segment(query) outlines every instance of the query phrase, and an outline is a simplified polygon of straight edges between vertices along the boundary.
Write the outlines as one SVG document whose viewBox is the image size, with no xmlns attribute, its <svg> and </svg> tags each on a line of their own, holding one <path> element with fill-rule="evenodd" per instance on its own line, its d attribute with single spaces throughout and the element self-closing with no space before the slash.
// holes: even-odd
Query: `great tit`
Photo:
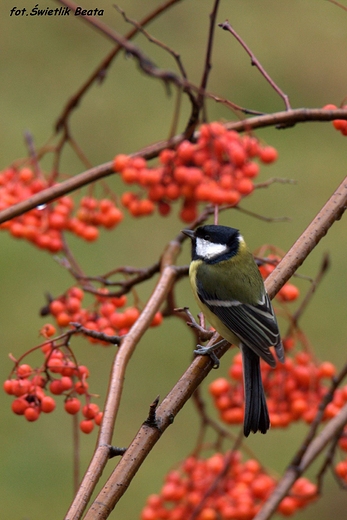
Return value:
<svg viewBox="0 0 347 520">
<path fill-rule="evenodd" d="M 238 345 L 242 353 L 245 402 L 244 427 L 244 435 L 248 436 L 251 431 L 265 433 L 271 426 L 261 378 L 260 357 L 272 367 L 276 367 L 276 361 L 269 347 L 274 346 L 278 360 L 284 363 L 284 352 L 276 318 L 259 270 L 238 229 L 217 225 L 199 226 L 195 231 L 189 230 L 182 230 L 192 241 L 192 259 L 189 270 L 189 276 L 194 295 L 199 306 L 210 323 L 222 337 L 230 343 Z M 195 352 L 202 355 L 210 355 L 218 344 L 208 347 L 200 347 Z"/>
</svg>

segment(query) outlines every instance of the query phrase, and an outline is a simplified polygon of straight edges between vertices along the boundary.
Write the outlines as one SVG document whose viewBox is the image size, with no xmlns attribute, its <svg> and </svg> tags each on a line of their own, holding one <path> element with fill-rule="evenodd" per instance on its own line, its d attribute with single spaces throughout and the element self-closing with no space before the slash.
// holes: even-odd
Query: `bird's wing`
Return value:
<svg viewBox="0 0 347 520">
<path fill-rule="evenodd" d="M 270 300 L 266 292 L 264 292 L 261 299 L 254 305 L 243 303 L 236 300 L 221 300 L 208 293 L 198 284 L 198 288 L 197 293 L 202 302 L 217 316 L 230 331 L 239 338 L 242 343 L 250 348 L 272 367 L 276 365 L 275 360 L 268 346 L 275 346 L 277 355 L 280 361 L 284 361 L 283 347 L 281 342 L 276 318 L 274 314 Z"/>
</svg>

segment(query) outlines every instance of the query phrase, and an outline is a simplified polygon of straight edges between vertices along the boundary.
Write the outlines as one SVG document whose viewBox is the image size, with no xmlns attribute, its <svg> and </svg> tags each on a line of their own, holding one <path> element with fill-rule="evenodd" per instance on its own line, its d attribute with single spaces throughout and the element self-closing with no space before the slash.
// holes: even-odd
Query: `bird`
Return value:
<svg viewBox="0 0 347 520">
<path fill-rule="evenodd" d="M 269 347 L 274 346 L 278 361 L 284 362 L 284 350 L 276 317 L 257 265 L 239 230 L 231 227 L 219 225 L 203 225 L 194 230 L 186 229 L 181 231 L 191 239 L 192 248 L 189 275 L 191 286 L 198 305 L 214 329 L 227 341 L 238 346 L 242 354 L 245 406 L 243 432 L 246 437 L 252 432 L 260 431 L 264 435 L 270 427 L 270 420 L 261 377 L 260 357 L 274 369 L 276 360 Z M 220 342 L 209 347 L 198 346 L 196 354 L 215 356 L 213 352 Z"/>
</svg>

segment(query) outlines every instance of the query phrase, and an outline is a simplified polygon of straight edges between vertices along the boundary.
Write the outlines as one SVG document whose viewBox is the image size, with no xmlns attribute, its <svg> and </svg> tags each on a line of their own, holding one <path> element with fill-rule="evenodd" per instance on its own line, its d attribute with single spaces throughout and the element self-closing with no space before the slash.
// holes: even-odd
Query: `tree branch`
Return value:
<svg viewBox="0 0 347 520">
<path fill-rule="evenodd" d="M 123 340 L 114 360 L 104 411 L 103 419 L 98 436 L 97 447 L 80 487 L 66 516 L 66 520 L 80 519 L 107 462 L 109 457 L 109 451 L 122 393 L 125 374 L 128 363 L 139 341 L 148 328 L 160 306 L 165 300 L 176 278 L 175 262 L 180 250 L 182 238 L 171 242 L 167 247 L 163 255 L 161 276 L 153 292 L 140 316 Z M 153 430 L 159 434 L 159 430 L 146 426 L 142 428 Z"/>
<path fill-rule="evenodd" d="M 245 50 L 251 59 L 251 64 L 257 67 L 260 72 L 268 82 L 271 86 L 279 95 L 283 100 L 285 104 L 287 110 L 290 110 L 291 108 L 288 96 L 282 91 L 272 79 L 247 45 L 230 24 L 227 20 L 225 22 L 218 24 L 222 29 L 228 31 L 232 34 Z"/>
<path fill-rule="evenodd" d="M 74 191 L 95 181 L 108 176 L 114 173 L 112 161 L 105 163 L 72 177 L 67 180 L 39 192 L 31 197 L 0 212 L 0 224 L 24 213 L 40 205 L 49 203 L 56 199 Z M 252 130 L 260 127 L 290 125 L 301 122 L 326 121 L 331 121 L 335 119 L 342 119 L 347 120 L 347 109 L 328 110 L 322 109 L 297 109 L 277 113 L 259 116 L 242 121 L 225 123 L 225 127 L 229 130 L 234 130 L 239 132 Z M 161 151 L 169 146 L 174 146 L 180 143 L 184 138 L 184 134 L 180 134 L 171 139 L 169 144 L 167 140 L 150 145 L 131 155 L 134 156 L 141 156 L 148 159 L 158 156 Z M 197 139 L 199 132 L 194 132 L 194 139 Z"/>
</svg>

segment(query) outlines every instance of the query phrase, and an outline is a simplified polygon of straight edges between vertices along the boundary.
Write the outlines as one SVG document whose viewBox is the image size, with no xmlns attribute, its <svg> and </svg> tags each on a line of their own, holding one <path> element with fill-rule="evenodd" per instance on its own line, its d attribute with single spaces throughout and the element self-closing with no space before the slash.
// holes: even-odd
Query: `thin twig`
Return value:
<svg viewBox="0 0 347 520">
<path fill-rule="evenodd" d="M 327 0 L 331 3 L 334 4 L 342 9 L 346 10 L 347 12 L 347 7 L 343 5 L 335 0 Z"/>
<path fill-rule="evenodd" d="M 314 294 L 327 271 L 330 265 L 330 261 L 329 254 L 325 253 L 323 257 L 319 271 L 317 275 L 310 285 L 310 287 L 300 305 L 292 316 L 291 323 L 291 327 L 296 327 L 300 318 L 305 310 L 308 306 Z"/>
<path fill-rule="evenodd" d="M 288 96 L 281 90 L 265 70 L 253 53 L 244 41 L 238 34 L 230 24 L 227 20 L 225 22 L 218 24 L 222 29 L 228 31 L 232 34 L 245 50 L 251 58 L 251 64 L 257 67 L 260 72 L 265 78 L 271 86 L 280 96 L 283 100 L 285 104 L 287 110 L 291 110 L 291 107 Z"/>
<path fill-rule="evenodd" d="M 82 98 L 93 84 L 97 81 L 103 81 L 106 75 L 107 70 L 110 66 L 112 62 L 122 49 L 122 46 L 117 45 L 103 60 L 84 84 L 80 88 L 68 101 L 62 113 L 59 117 L 55 125 L 55 128 L 57 132 L 63 127 L 67 127 L 69 117 L 70 117 L 73 111 L 80 103 Z M 161 14 L 175 4 L 182 0 L 170 0 L 165 2 L 143 18 L 139 23 L 140 27 L 144 27 Z M 138 28 L 135 27 L 124 37 L 130 41 L 138 32 Z"/>
<path fill-rule="evenodd" d="M 201 80 L 200 87 L 196 101 L 196 105 L 194 106 L 195 110 L 193 110 L 185 131 L 185 135 L 187 139 L 190 139 L 198 123 L 201 110 L 204 104 L 205 94 L 207 84 L 210 71 L 212 67 L 211 59 L 213 42 L 215 27 L 216 18 L 220 1 L 221 0 L 215 0 L 213 8 L 210 14 L 210 20 L 209 33 L 207 41 L 207 46 L 205 58 L 205 64 Z"/>
</svg>

